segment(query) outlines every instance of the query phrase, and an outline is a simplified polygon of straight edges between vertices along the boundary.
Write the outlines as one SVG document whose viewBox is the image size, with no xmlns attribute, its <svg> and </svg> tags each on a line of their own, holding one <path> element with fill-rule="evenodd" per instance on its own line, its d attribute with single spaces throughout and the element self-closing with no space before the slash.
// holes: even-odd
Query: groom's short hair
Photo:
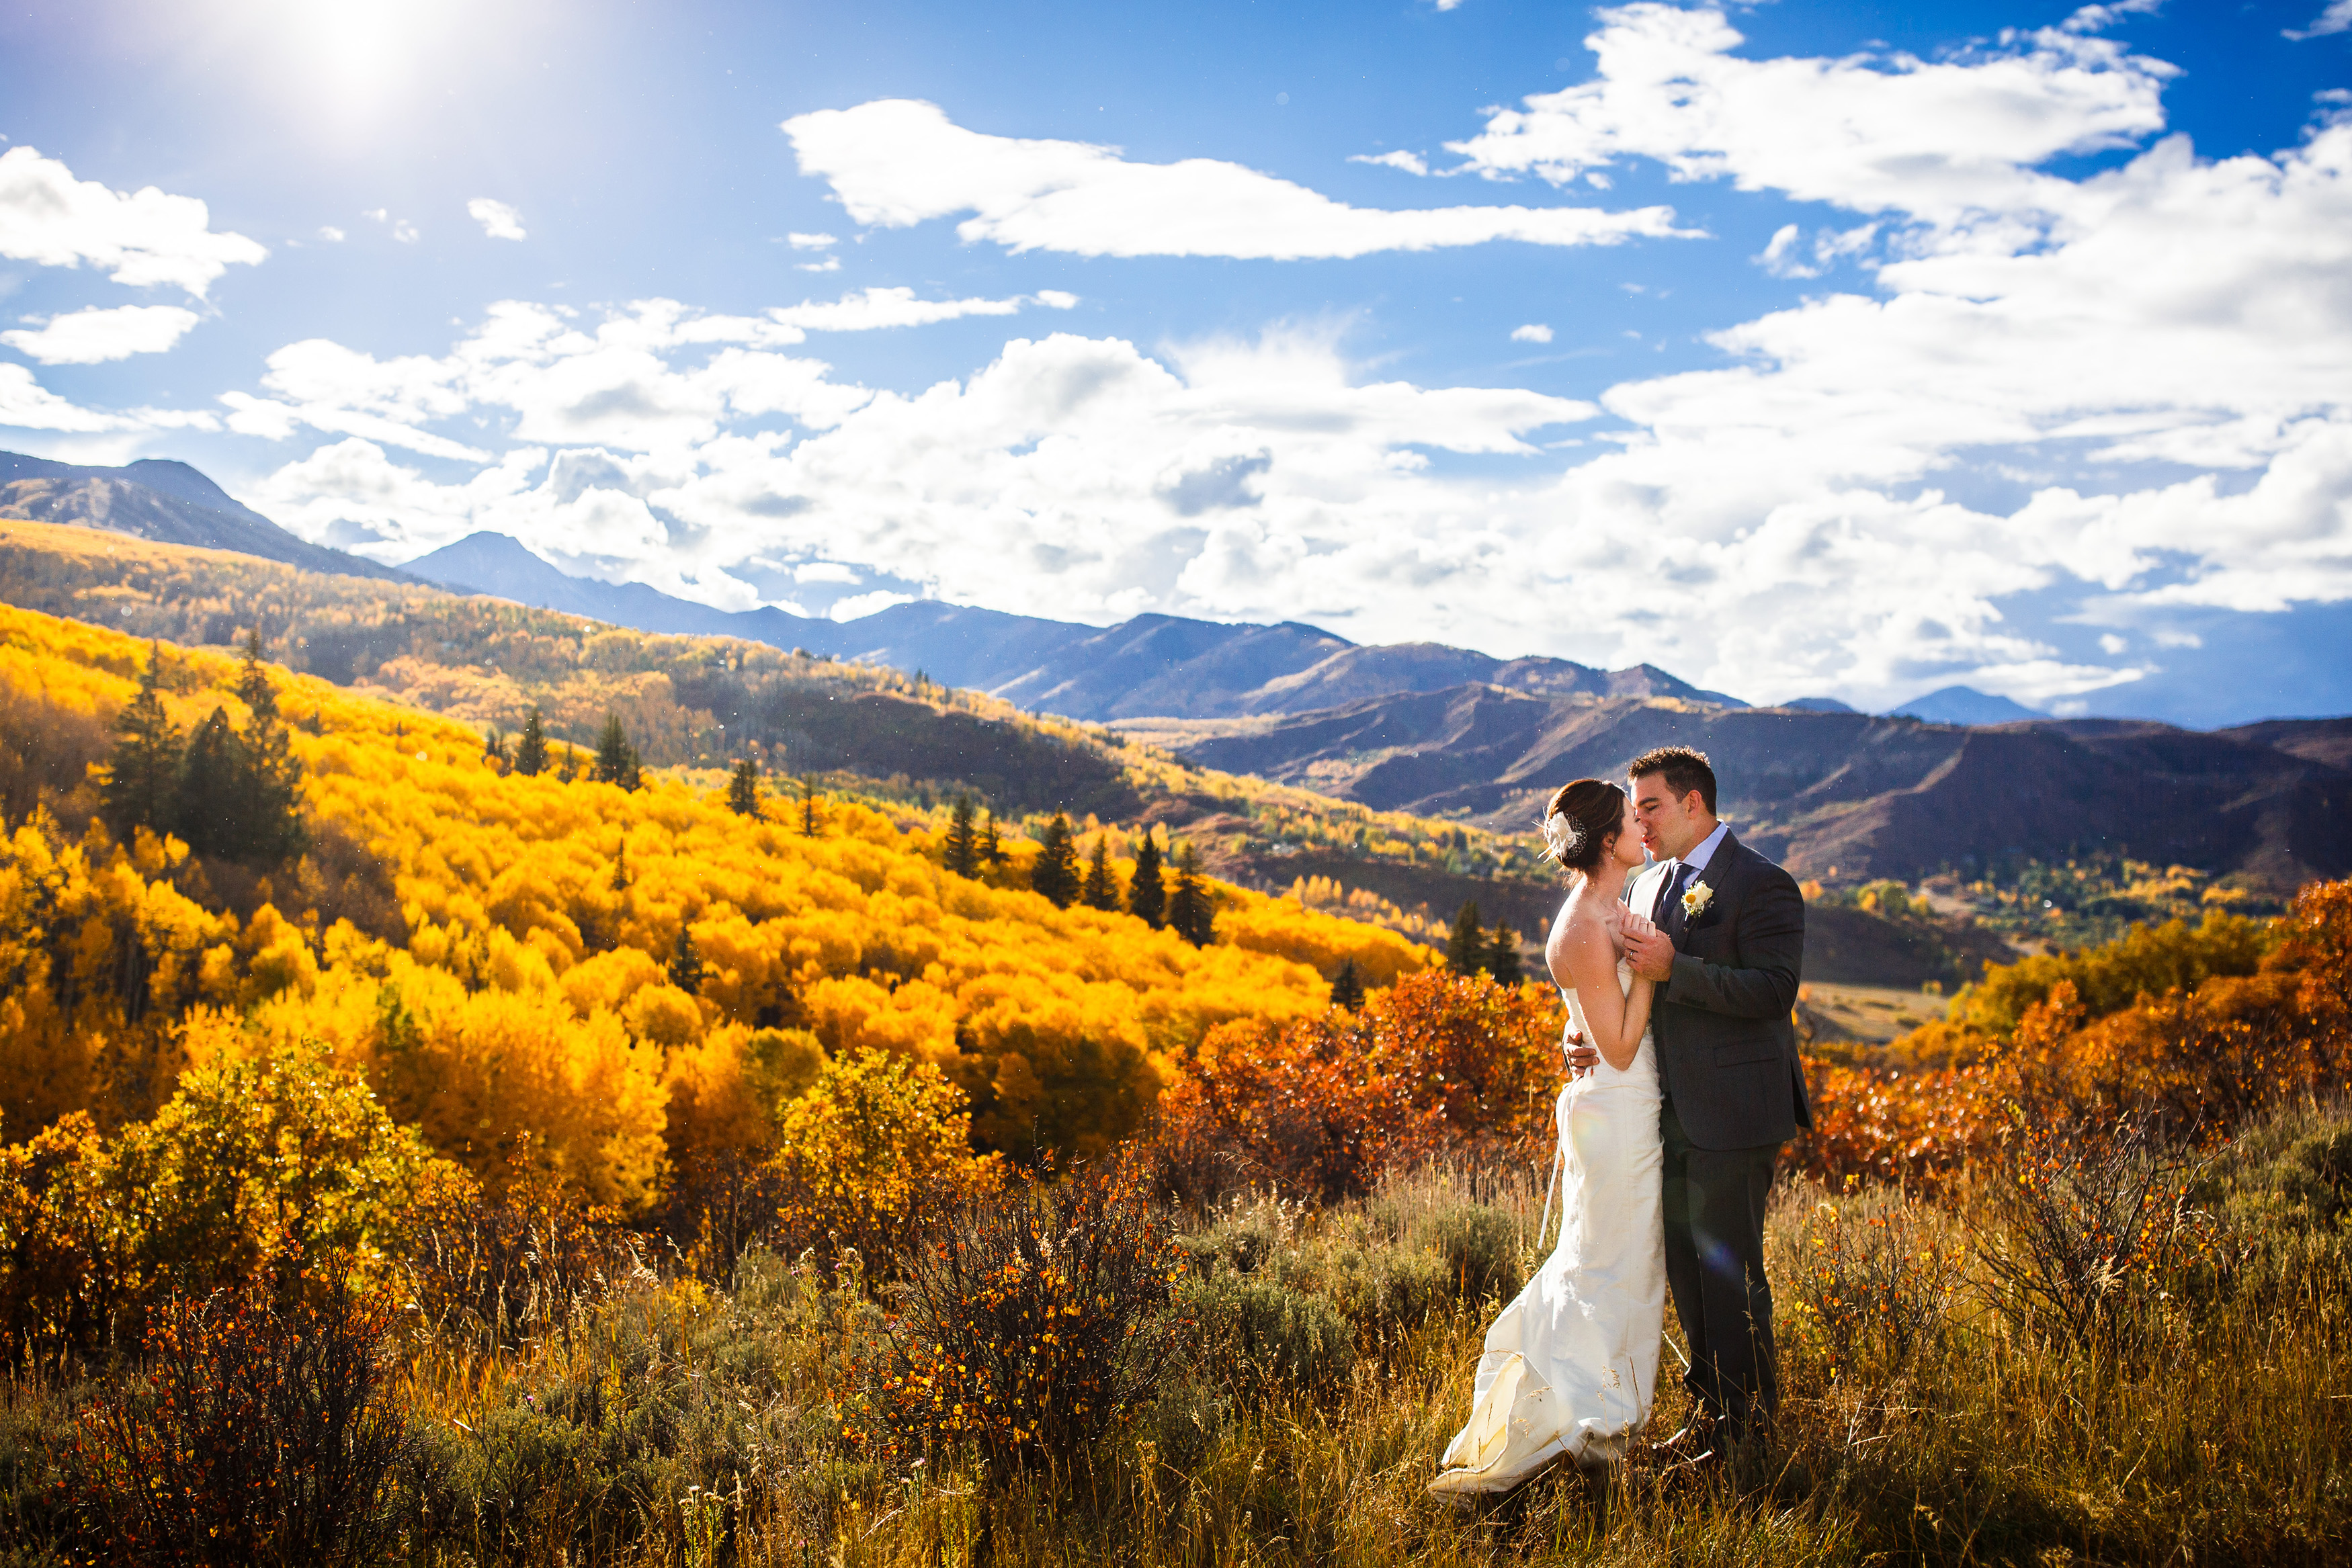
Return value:
<svg viewBox="0 0 2352 1568">
<path fill-rule="evenodd" d="M 1678 800 L 1697 789 L 1710 816 L 1717 812 L 1717 782 L 1707 756 L 1696 749 L 1681 746 L 1655 747 L 1639 756 L 1629 766 L 1628 776 L 1631 780 L 1652 775 L 1662 775 L 1669 790 Z"/>
</svg>

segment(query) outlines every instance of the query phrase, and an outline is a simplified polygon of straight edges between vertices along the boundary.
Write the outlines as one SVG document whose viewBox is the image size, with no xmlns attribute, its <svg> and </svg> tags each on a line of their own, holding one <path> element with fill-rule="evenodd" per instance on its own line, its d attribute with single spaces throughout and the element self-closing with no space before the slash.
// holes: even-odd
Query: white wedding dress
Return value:
<svg viewBox="0 0 2352 1568">
<path fill-rule="evenodd" d="M 1622 1072 L 1603 1062 L 1563 1089 L 1556 1105 L 1559 1152 L 1554 1172 L 1564 1197 L 1559 1241 L 1536 1275 L 1490 1327 L 1476 1370 L 1473 1413 L 1445 1450 L 1430 1490 L 1437 1495 L 1497 1493 L 1512 1490 L 1561 1458 L 1592 1468 L 1622 1458 L 1630 1437 L 1649 1417 L 1661 1349 L 1666 1286 L 1664 1256 L 1660 1092 L 1653 1039 L 1646 1030 L 1631 1065 Z M 1575 990 L 1566 990 L 1570 1018 L 1588 1040 L 1591 1033 Z M 1618 981 L 1630 993 L 1633 969 L 1621 959 Z"/>
</svg>

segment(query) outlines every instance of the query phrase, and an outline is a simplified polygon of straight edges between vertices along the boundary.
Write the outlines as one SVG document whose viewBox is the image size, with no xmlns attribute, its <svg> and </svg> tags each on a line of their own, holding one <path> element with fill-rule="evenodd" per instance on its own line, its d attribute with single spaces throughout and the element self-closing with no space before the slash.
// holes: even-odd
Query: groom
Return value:
<svg viewBox="0 0 2352 1568">
<path fill-rule="evenodd" d="M 1661 1076 L 1667 1281 L 1691 1354 L 1685 1383 L 1696 1406 L 1692 1424 L 1669 1445 L 1719 1451 L 1768 1430 L 1779 1397 L 1769 1291 L 1764 1270 L 1763 1225 L 1779 1147 L 1811 1120 L 1791 1019 L 1803 952 L 1804 906 L 1797 883 L 1784 870 L 1740 843 L 1716 817 L 1717 779 L 1705 754 L 1679 746 L 1647 751 L 1629 766 L 1631 790 L 1644 844 L 1656 862 L 1632 885 L 1628 905 L 1654 920 L 1657 934 L 1627 939 L 1627 954 L 1636 973 L 1657 983 L 1652 1022 Z M 1589 1066 L 1598 1053 L 1580 1041 L 1569 1052 L 1571 1066 Z"/>
</svg>

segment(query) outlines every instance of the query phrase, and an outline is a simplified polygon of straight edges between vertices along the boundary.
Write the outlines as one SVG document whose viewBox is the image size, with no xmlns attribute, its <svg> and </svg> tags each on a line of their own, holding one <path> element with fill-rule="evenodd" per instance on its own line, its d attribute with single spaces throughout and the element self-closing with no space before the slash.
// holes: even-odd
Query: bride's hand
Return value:
<svg viewBox="0 0 2352 1568">
<path fill-rule="evenodd" d="M 1658 927 L 1645 916 L 1630 909 L 1622 910 L 1621 941 L 1629 941 L 1635 937 L 1644 937 L 1658 935 Z"/>
</svg>

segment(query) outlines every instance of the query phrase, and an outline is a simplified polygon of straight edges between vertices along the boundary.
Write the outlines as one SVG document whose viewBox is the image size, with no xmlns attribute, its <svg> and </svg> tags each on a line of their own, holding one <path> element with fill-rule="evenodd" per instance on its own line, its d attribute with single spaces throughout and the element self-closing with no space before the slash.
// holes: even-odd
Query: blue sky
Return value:
<svg viewBox="0 0 2352 1568">
<path fill-rule="evenodd" d="M 2352 706 L 2352 4 L 1545 8 L 1503 5 L 833 7 L 273 0 L 124 5 L 98 1 L 0 16 L 0 445 L 86 462 L 181 455 L 297 531 L 394 562 L 489 527 L 576 570 L 709 600 L 849 616 L 913 594 L 1100 622 L 1150 610 L 1664 667 L 1759 701 L 1822 692 L 1876 707 L 1959 680 L 2059 713 L 2145 715 L 2203 725 Z"/>
</svg>

